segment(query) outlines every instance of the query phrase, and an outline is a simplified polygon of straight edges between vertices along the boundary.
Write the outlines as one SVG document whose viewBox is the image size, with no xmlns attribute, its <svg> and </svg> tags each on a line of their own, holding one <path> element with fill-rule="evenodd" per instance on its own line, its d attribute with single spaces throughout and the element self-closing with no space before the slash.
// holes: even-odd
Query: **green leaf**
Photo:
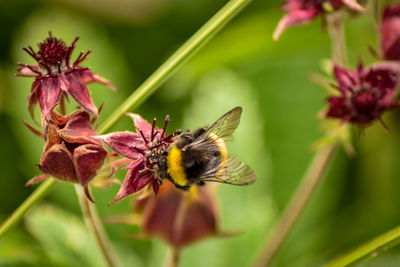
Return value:
<svg viewBox="0 0 400 267">
<path fill-rule="evenodd" d="M 106 266 L 102 256 L 94 240 L 90 235 L 90 233 L 82 221 L 74 215 L 63 211 L 51 205 L 42 205 L 33 210 L 26 219 L 27 228 L 35 238 L 39 241 L 45 252 L 54 264 L 58 266 Z"/>
</svg>

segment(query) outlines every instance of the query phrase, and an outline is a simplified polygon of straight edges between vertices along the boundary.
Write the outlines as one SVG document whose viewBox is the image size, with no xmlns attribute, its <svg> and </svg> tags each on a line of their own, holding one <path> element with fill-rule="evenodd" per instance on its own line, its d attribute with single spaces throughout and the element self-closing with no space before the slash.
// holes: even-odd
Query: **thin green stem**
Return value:
<svg viewBox="0 0 400 267">
<path fill-rule="evenodd" d="M 322 179 L 327 168 L 328 168 L 339 145 L 338 141 L 318 151 L 310 165 L 308 170 L 301 183 L 278 222 L 272 230 L 254 264 L 257 267 L 264 267 L 270 264 L 304 211 L 317 186 Z M 327 26 L 331 36 L 332 50 L 332 58 L 334 62 L 345 65 L 347 61 L 346 48 L 343 27 L 343 23 L 344 17 L 342 12 L 332 12 L 326 16 Z"/>
<path fill-rule="evenodd" d="M 300 185 L 288 205 L 283 214 L 273 229 L 265 243 L 265 244 L 253 265 L 255 267 L 262 267 L 267 266 L 273 261 L 274 257 L 284 242 L 303 212 L 315 190 L 317 186 L 324 176 L 337 150 L 338 143 L 334 143 L 318 151 L 314 157 Z"/>
<path fill-rule="evenodd" d="M 106 235 L 103 228 L 102 223 L 98 215 L 93 203 L 89 202 L 84 192 L 83 188 L 79 185 L 74 185 L 77 193 L 83 216 L 88 227 L 92 233 L 98 245 L 101 252 L 109 267 L 114 267 L 119 266 L 117 263 L 117 259 L 110 245 Z"/>
<path fill-rule="evenodd" d="M 380 252 L 385 251 L 399 243 L 400 243 L 400 225 L 390 231 L 377 237 L 374 239 L 362 245 L 356 249 L 345 255 L 331 262 L 324 266 L 329 267 L 336 267 L 347 266 L 351 264 L 355 263 L 367 257 L 373 257 L 377 256 Z"/>
<path fill-rule="evenodd" d="M 164 264 L 164 267 L 177 267 L 179 266 L 180 256 L 180 251 L 178 248 L 170 247 L 168 253 L 166 260 Z"/>
<path fill-rule="evenodd" d="M 187 60 L 203 45 L 215 34 L 241 10 L 252 0 L 231 0 L 205 24 L 189 39 L 172 55 L 146 80 L 123 102 L 99 128 L 99 132 L 103 133 L 109 129 L 119 118 L 134 106 L 137 106 L 152 94 L 158 87 L 164 83 L 167 78 L 171 75 Z"/>
<path fill-rule="evenodd" d="M 123 114 L 129 110 L 137 106 L 147 98 L 162 84 L 191 56 L 215 34 L 252 0 L 231 0 L 186 42 L 168 59 L 141 85 L 129 96 L 127 100 L 110 115 L 99 128 L 99 134 L 105 133 L 108 129 L 114 125 Z M 0 225 L 0 238 L 14 225 L 21 220 L 22 216 L 39 200 L 48 192 L 55 182 L 49 179 L 37 188 L 13 213 L 7 220 Z"/>
<path fill-rule="evenodd" d="M 10 217 L 9 217 L 1 224 L 0 229 L 0 237 L 2 236 L 9 230 L 18 223 L 26 212 L 35 204 L 44 197 L 53 186 L 56 182 L 56 180 L 51 178 L 49 178 L 45 181 L 13 212 Z"/>
<path fill-rule="evenodd" d="M 332 47 L 332 58 L 334 63 L 338 63 L 344 65 L 347 63 L 347 58 L 345 42 L 344 27 L 343 23 L 344 19 L 344 14 L 341 12 L 333 12 L 328 14 L 326 18 L 327 23 L 327 27 L 330 34 Z"/>
</svg>

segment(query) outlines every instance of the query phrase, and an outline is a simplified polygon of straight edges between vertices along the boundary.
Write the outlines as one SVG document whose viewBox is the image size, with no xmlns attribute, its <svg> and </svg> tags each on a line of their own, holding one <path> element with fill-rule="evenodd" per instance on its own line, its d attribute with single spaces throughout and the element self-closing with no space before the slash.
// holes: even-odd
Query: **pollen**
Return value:
<svg viewBox="0 0 400 267">
<path fill-rule="evenodd" d="M 182 154 L 180 150 L 175 146 L 169 151 L 167 158 L 167 171 L 170 176 L 175 183 L 182 186 L 186 185 L 188 181 L 183 167 L 182 164 Z"/>
</svg>

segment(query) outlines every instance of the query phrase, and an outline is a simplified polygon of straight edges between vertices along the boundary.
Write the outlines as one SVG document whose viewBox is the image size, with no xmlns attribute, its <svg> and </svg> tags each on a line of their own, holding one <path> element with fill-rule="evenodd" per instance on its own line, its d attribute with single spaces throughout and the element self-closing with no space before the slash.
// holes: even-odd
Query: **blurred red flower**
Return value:
<svg viewBox="0 0 400 267">
<path fill-rule="evenodd" d="M 338 65 L 334 66 L 334 74 L 337 81 L 337 88 L 340 92 L 340 96 L 333 96 L 328 99 L 329 106 L 326 112 L 326 117 L 333 117 L 342 119 L 344 121 L 348 121 L 363 126 L 367 125 L 377 119 L 382 122 L 381 117 L 382 113 L 399 106 L 400 101 L 394 100 L 398 92 L 399 72 L 387 65 L 374 65 L 366 69 L 360 64 L 357 71 L 348 70 Z"/>
<path fill-rule="evenodd" d="M 142 212 L 143 216 L 142 223 L 142 230 L 145 235 L 154 236 L 158 236 L 164 239 L 172 246 L 178 249 L 201 239 L 218 234 L 219 230 L 218 227 L 216 201 L 209 191 L 207 186 L 192 186 L 189 191 L 178 190 L 170 181 L 163 183 L 157 196 L 150 194 L 145 198 L 135 200 L 136 209 Z"/>
<path fill-rule="evenodd" d="M 381 41 L 381 45 L 383 53 L 383 58 L 389 60 L 400 60 L 400 4 L 395 4 L 389 5 L 384 9 L 382 20 L 380 26 Z"/>
<path fill-rule="evenodd" d="M 274 32 L 273 36 L 274 40 L 277 40 L 284 30 L 290 27 L 307 23 L 315 18 L 319 15 L 327 13 L 327 11 L 331 11 L 339 9 L 345 7 L 355 10 L 360 11 L 365 11 L 365 9 L 359 4 L 357 0 L 286 0 L 285 4 L 282 5 L 282 9 L 286 10 L 288 12 L 280 21 Z"/>
</svg>

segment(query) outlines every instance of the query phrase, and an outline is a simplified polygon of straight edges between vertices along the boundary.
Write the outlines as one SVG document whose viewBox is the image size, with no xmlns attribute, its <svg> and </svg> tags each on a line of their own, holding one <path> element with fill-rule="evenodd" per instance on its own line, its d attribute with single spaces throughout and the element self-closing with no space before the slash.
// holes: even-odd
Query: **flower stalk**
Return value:
<svg viewBox="0 0 400 267">
<path fill-rule="evenodd" d="M 304 211 L 315 190 L 319 183 L 325 175 L 325 173 L 333 159 L 340 144 L 340 141 L 335 141 L 320 149 L 318 151 L 311 162 L 307 171 L 303 178 L 301 183 L 288 205 L 267 239 L 253 265 L 255 267 L 264 267 L 270 264 Z M 332 46 L 332 57 L 335 62 L 345 65 L 346 60 L 346 48 L 343 30 L 343 24 L 344 16 L 339 12 L 333 12 L 327 15 L 327 25 L 330 33 Z"/>
<path fill-rule="evenodd" d="M 269 265 L 298 220 L 305 209 L 308 203 L 319 183 L 325 175 L 326 172 L 338 148 L 339 143 L 335 142 L 324 148 L 320 149 L 314 157 L 301 183 L 278 222 L 273 229 L 253 266 L 256 267 L 264 267 Z"/>
<path fill-rule="evenodd" d="M 331 38 L 332 52 L 332 59 L 333 61 L 342 65 L 346 65 L 347 61 L 346 49 L 345 44 L 345 38 L 343 30 L 344 30 L 343 22 L 344 18 L 343 19 L 344 13 L 340 12 L 334 12 L 327 15 L 326 19 L 327 23 L 327 27 Z"/>
<path fill-rule="evenodd" d="M 99 128 L 98 133 L 103 134 L 118 121 L 125 112 L 137 106 L 147 98 L 158 88 L 191 56 L 197 51 L 245 7 L 252 0 L 231 0 L 204 25 L 168 59 L 141 85 L 129 96 L 127 100 L 120 105 L 105 121 Z M 41 184 L 0 226 L 0 238 L 17 223 L 19 222 L 26 212 L 42 198 L 52 187 L 55 183 L 54 179 L 50 179 Z"/>
<path fill-rule="evenodd" d="M 170 247 L 168 252 L 166 260 L 164 264 L 164 267 L 177 267 L 179 264 L 180 254 L 180 250 L 172 247 Z"/>
<path fill-rule="evenodd" d="M 82 187 L 76 184 L 75 187 L 78 197 L 84 219 L 88 227 L 92 233 L 99 248 L 107 263 L 109 267 L 114 267 L 119 266 L 116 256 L 110 246 L 109 241 L 106 236 L 100 219 L 97 214 L 96 210 L 93 203 L 88 200 L 84 191 Z"/>
</svg>

